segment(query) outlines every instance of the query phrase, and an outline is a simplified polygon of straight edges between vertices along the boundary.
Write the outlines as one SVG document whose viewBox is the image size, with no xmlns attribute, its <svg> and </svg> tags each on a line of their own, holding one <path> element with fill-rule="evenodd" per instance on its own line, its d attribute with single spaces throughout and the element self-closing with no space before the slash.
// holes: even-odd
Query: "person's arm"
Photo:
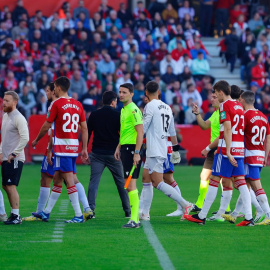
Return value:
<svg viewBox="0 0 270 270">
<path fill-rule="evenodd" d="M 201 151 L 202 156 L 205 156 L 206 157 L 209 151 L 218 147 L 219 137 L 217 137 L 214 141 L 207 146 L 206 147 L 206 148 Z"/>
<path fill-rule="evenodd" d="M 266 166 L 267 164 L 268 157 L 270 149 L 270 134 L 266 136 L 265 143 L 265 157 L 263 166 Z"/>
<path fill-rule="evenodd" d="M 80 123 L 81 127 L 82 141 L 82 149 L 81 153 L 82 159 L 87 160 L 88 158 L 87 146 L 88 138 L 88 131 L 86 121 L 84 121 Z"/>
<path fill-rule="evenodd" d="M 200 110 L 198 106 L 199 105 L 197 105 L 193 103 L 192 104 L 192 111 L 196 116 L 197 122 L 199 126 L 200 126 L 202 130 L 206 130 L 210 128 L 211 127 L 211 123 L 209 119 L 205 121 L 202 118 L 200 114 Z"/>
<path fill-rule="evenodd" d="M 44 136 L 48 131 L 51 127 L 52 123 L 51 123 L 47 121 L 45 121 L 45 122 L 41 128 L 39 133 L 34 141 L 32 142 L 32 146 L 33 148 L 37 145 L 41 138 L 45 137 Z"/>
<path fill-rule="evenodd" d="M 177 136 L 176 137 L 176 132 L 173 117 L 172 119 L 169 126 L 169 133 L 172 144 L 172 149 L 173 151 L 171 157 L 171 161 L 173 164 L 177 164 L 180 163 L 181 159 L 180 152 L 179 154 L 180 147 L 178 143 Z"/>
<path fill-rule="evenodd" d="M 153 112 L 151 108 L 151 104 L 149 104 L 145 106 L 143 114 L 143 130 L 145 134 L 146 134 L 150 125 L 152 121 L 153 116 Z"/>
</svg>

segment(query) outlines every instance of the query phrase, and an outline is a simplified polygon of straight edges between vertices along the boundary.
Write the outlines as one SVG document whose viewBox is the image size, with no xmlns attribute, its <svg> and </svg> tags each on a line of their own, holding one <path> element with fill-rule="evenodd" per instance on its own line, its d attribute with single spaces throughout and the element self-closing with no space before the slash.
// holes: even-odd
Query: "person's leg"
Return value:
<svg viewBox="0 0 270 270">
<path fill-rule="evenodd" d="M 95 210 L 96 206 L 95 201 L 96 201 L 97 193 L 101 177 L 105 167 L 105 162 L 96 155 L 92 153 L 90 156 L 91 168 L 91 173 L 89 185 L 88 190 L 88 201 L 89 205 L 92 210 Z"/>
<path fill-rule="evenodd" d="M 11 209 L 11 213 L 16 214 L 14 215 L 19 215 L 19 195 L 16 188 L 16 185 L 6 185 L 4 188 L 6 192 L 9 199 L 9 201 L 12 211 Z"/>
<path fill-rule="evenodd" d="M 139 214 L 141 211 L 141 219 L 148 219 L 148 216 L 150 219 L 150 210 L 153 198 L 153 187 L 147 166 L 145 163 L 146 166 L 144 167 L 142 176 L 143 188 L 141 193 L 140 202 L 140 207 Z"/>
<path fill-rule="evenodd" d="M 200 175 L 200 180 L 199 195 L 196 204 L 199 208 L 201 208 L 203 204 L 205 197 L 207 193 L 209 183 L 209 179 L 211 175 L 212 171 L 212 170 L 204 168 L 203 168 Z"/>
<path fill-rule="evenodd" d="M 40 193 L 39 194 L 37 208 L 36 212 L 38 213 L 42 212 L 45 208 L 47 202 L 50 195 L 50 189 L 51 183 L 53 179 L 53 176 L 51 176 L 45 173 L 41 173 L 40 189 Z"/>
<path fill-rule="evenodd" d="M 104 157 L 106 161 L 106 165 L 110 171 L 114 179 L 114 181 L 117 187 L 118 193 L 120 197 L 122 203 L 122 207 L 125 213 L 126 218 L 127 217 L 130 217 L 131 214 L 130 205 L 128 194 L 124 187 L 123 169 L 122 165 L 120 161 L 115 160 L 114 156 L 110 156 Z"/>
<path fill-rule="evenodd" d="M 6 213 L 5 208 L 3 195 L 0 189 L 0 219 L 1 221 L 1 217 L 6 216 Z"/>
</svg>

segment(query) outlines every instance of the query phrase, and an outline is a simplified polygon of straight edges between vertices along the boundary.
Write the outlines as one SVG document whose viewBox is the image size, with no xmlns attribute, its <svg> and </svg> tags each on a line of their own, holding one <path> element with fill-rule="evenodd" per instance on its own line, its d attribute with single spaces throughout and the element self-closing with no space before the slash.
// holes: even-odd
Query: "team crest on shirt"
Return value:
<svg viewBox="0 0 270 270">
<path fill-rule="evenodd" d="M 226 119 L 226 112 L 224 111 L 223 110 L 220 114 L 220 119 L 222 120 Z"/>
</svg>

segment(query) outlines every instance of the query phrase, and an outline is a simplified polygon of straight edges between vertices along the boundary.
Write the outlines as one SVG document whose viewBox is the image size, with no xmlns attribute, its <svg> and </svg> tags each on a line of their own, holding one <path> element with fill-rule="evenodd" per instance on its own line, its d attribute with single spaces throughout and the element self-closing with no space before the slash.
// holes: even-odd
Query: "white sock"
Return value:
<svg viewBox="0 0 270 270">
<path fill-rule="evenodd" d="M 78 192 L 79 200 L 83 207 L 84 211 L 86 211 L 90 210 L 89 204 L 86 196 L 85 190 L 82 184 L 81 183 L 77 183 L 76 186 Z"/>
<path fill-rule="evenodd" d="M 179 193 L 182 198 L 180 187 L 179 189 L 179 187 L 176 181 L 173 181 L 170 185 Z M 177 204 L 177 208 L 178 210 L 183 211 L 183 210 L 182 206 L 178 203 Z"/>
<path fill-rule="evenodd" d="M 217 195 L 219 183 L 218 181 L 213 181 L 215 180 L 210 179 L 207 193 L 205 197 L 202 209 L 198 215 L 200 219 L 202 219 L 206 218 L 209 211 Z"/>
<path fill-rule="evenodd" d="M 19 215 L 19 209 L 11 209 L 11 213 L 16 214 L 14 215 Z"/>
<path fill-rule="evenodd" d="M 220 207 L 217 214 L 217 215 L 221 216 L 220 215 L 224 214 L 231 200 L 232 196 L 232 191 L 233 193 L 232 189 L 223 188 L 223 190 L 221 198 Z"/>
<path fill-rule="evenodd" d="M 67 190 L 71 204 L 75 212 L 75 216 L 79 217 L 83 215 L 82 214 L 79 202 L 79 198 L 76 186 L 75 185 L 68 188 L 67 189 Z"/>
<path fill-rule="evenodd" d="M 40 191 L 38 200 L 37 211 L 38 213 L 42 212 L 45 208 L 47 202 L 50 195 L 50 187 L 40 187 Z"/>
<path fill-rule="evenodd" d="M 259 203 L 257 200 L 256 196 L 253 190 L 251 189 L 250 188 L 251 202 L 252 204 L 255 208 L 258 214 L 259 213 L 264 213 L 264 212 Z"/>
<path fill-rule="evenodd" d="M 53 185 L 52 191 L 49 198 L 47 205 L 44 211 L 44 213 L 48 214 L 51 213 L 52 210 L 60 195 L 62 190 L 62 186 Z"/>
<path fill-rule="evenodd" d="M 139 208 L 139 213 L 141 213 L 143 208 L 144 203 L 143 199 L 144 201 L 144 187 L 145 186 L 143 186 L 140 197 Z M 142 184 L 144 185 L 144 183 Z"/>
<path fill-rule="evenodd" d="M 248 220 L 252 219 L 252 215 L 251 198 L 250 193 L 248 189 L 246 184 L 239 186 L 238 189 L 240 191 L 243 204 L 245 215 L 245 219 Z"/>
<path fill-rule="evenodd" d="M 180 204 L 182 208 L 186 208 L 184 207 L 188 206 L 188 202 L 184 199 L 183 198 L 174 188 L 167 184 L 163 181 L 158 184 L 157 189 L 158 189 L 164 193 L 166 195 L 171 198 L 176 202 Z"/>
<path fill-rule="evenodd" d="M 240 194 L 237 201 L 234 211 L 232 212 L 232 216 L 236 217 L 238 216 L 240 212 L 244 211 L 243 208 L 243 204 L 241 196 L 241 194 Z"/>
<path fill-rule="evenodd" d="M 259 201 L 260 205 L 267 217 L 268 218 L 270 218 L 270 209 L 268 199 L 263 189 L 260 189 L 256 191 L 257 200 Z"/>
<path fill-rule="evenodd" d="M 0 215 L 2 215 L 6 214 L 5 209 L 4 200 L 3 195 L 0 189 Z"/>
<path fill-rule="evenodd" d="M 143 201 L 142 214 L 146 216 L 148 216 L 149 215 L 152 202 L 153 196 L 153 188 L 152 183 L 143 183 Z"/>
</svg>

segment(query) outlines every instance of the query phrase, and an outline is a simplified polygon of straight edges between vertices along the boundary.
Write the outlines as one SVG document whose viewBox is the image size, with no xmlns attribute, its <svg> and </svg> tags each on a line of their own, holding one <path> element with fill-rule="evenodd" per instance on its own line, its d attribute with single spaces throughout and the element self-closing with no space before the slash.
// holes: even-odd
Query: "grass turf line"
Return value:
<svg viewBox="0 0 270 270">
<path fill-rule="evenodd" d="M 58 215 L 58 210 L 62 199 L 68 199 L 66 189 L 64 188 L 48 223 L 38 222 L 24 222 L 19 226 L 6 226 L 0 223 L 0 246 L 1 254 L 0 261 L 1 269 L 47 269 L 51 267 L 58 269 L 83 269 L 87 268 L 98 269 L 161 269 L 155 254 L 142 229 L 130 230 L 120 228 L 126 221 L 116 187 L 110 174 L 106 169 L 100 183 L 97 200 L 96 218 L 83 224 L 66 224 L 64 231 L 63 243 L 32 243 L 28 241 L 51 239 L 56 220 L 60 218 L 67 219 L 74 215 L 71 205 L 69 204 L 67 216 Z M 155 189 L 151 213 L 151 223 L 158 238 L 171 259 L 175 269 L 213 269 L 219 267 L 234 269 L 250 269 L 258 266 L 262 269 L 268 269 L 267 255 L 270 251 L 269 226 L 259 226 L 252 228 L 238 228 L 228 223 L 215 223 L 207 222 L 205 227 L 185 221 L 180 223 L 177 217 L 166 217 L 166 215 L 176 209 L 175 203 Z M 29 165 L 24 167 L 20 184 L 18 189 L 20 196 L 20 213 L 22 217 L 31 215 L 31 211 L 35 211 L 39 192 L 40 166 Z M 200 167 L 176 167 L 175 179 L 179 184 L 183 195 L 187 200 L 195 202 L 198 196 Z M 87 191 L 89 179 L 89 166 L 78 166 L 78 177 Z M 263 168 L 262 177 L 265 192 L 270 195 L 270 185 L 268 181 L 270 168 Z M 210 211 L 218 210 L 220 198 L 220 190 L 216 201 Z M 234 207 L 239 192 L 234 189 L 231 207 Z M 6 211 L 10 209 L 5 192 L 2 190 L 4 195 Z M 138 181 L 139 191 L 141 187 L 141 177 Z"/>
</svg>

